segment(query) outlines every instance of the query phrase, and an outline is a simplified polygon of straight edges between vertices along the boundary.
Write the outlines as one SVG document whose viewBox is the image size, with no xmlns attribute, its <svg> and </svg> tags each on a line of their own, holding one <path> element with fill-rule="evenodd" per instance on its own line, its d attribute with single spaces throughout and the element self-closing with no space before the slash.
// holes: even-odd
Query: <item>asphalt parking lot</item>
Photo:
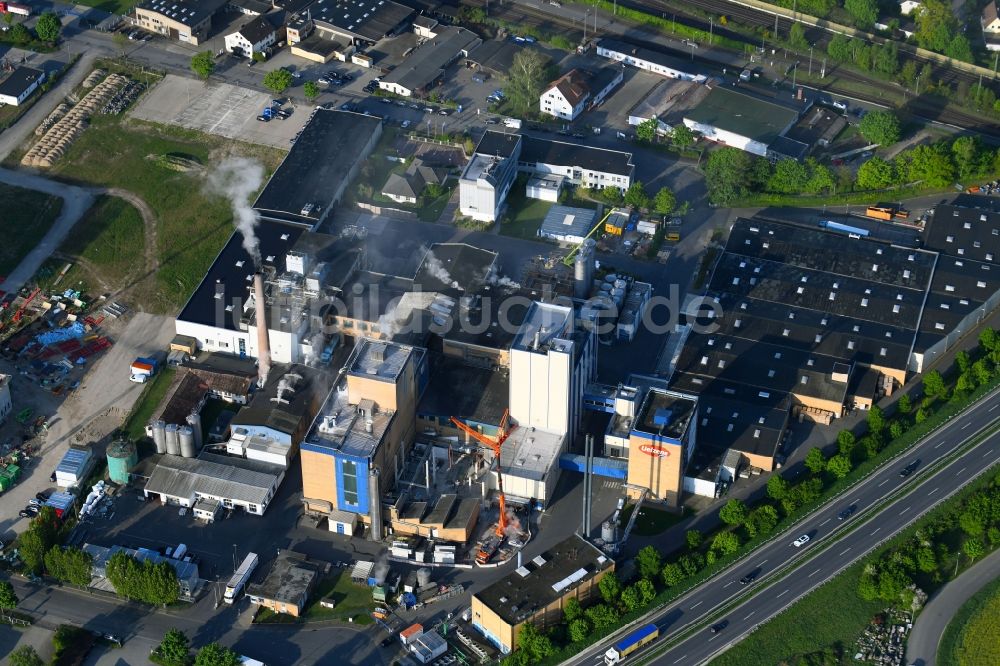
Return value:
<svg viewBox="0 0 1000 666">
<path fill-rule="evenodd" d="M 292 110 L 292 116 L 285 120 L 276 118 L 267 123 L 257 120 L 258 114 L 272 102 L 272 96 L 252 89 L 216 82 L 203 83 L 175 75 L 168 75 L 147 94 L 131 112 L 133 117 L 161 124 L 170 124 L 235 139 L 287 149 L 293 136 L 301 130 L 309 116 L 308 108 L 293 108 L 290 104 L 284 107 Z"/>
</svg>

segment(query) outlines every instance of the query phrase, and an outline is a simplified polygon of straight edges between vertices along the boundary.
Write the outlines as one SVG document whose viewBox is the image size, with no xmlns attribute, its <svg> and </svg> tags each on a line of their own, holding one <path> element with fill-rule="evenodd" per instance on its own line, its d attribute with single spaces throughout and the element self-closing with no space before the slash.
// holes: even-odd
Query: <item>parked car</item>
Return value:
<svg viewBox="0 0 1000 666">
<path fill-rule="evenodd" d="M 29 518 L 33 517 L 33 514 L 28 511 L 24 509 L 23 509 L 19 512 L 19 516 L 22 518 Z"/>
<path fill-rule="evenodd" d="M 33 516 L 38 515 L 40 510 L 39 506 L 35 505 L 29 505 L 24 508 Z"/>
<path fill-rule="evenodd" d="M 44 492 L 40 492 L 36 494 L 36 499 L 43 503 L 47 501 L 49 497 L 49 494 Z"/>
<path fill-rule="evenodd" d="M 403 120 L 401 123 L 401 127 L 404 128 L 404 129 L 409 127 L 411 123 L 410 122 L 409 120 Z"/>
<path fill-rule="evenodd" d="M 31 498 L 33 499 L 29 500 L 29 505 L 34 506 L 40 506 L 43 502 L 36 498 Z"/>
<path fill-rule="evenodd" d="M 257 120 L 260 121 L 265 122 L 269 122 L 272 116 L 261 114 L 257 116 Z"/>
<path fill-rule="evenodd" d="M 810 541 L 810 536 L 807 534 L 805 534 L 794 540 L 792 545 L 797 548 L 804 545 Z"/>
</svg>

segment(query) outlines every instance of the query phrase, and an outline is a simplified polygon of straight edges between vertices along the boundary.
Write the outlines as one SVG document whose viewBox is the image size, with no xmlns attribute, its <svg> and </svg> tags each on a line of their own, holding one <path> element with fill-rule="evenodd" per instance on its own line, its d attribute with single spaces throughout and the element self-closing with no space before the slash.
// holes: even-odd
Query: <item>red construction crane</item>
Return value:
<svg viewBox="0 0 1000 666">
<path fill-rule="evenodd" d="M 28 306 L 41 290 L 37 287 L 27 298 L 24 302 L 15 313 L 13 317 L 13 322 L 19 322 L 22 317 L 24 312 Z"/>
<path fill-rule="evenodd" d="M 501 446 L 517 427 L 510 423 L 509 410 L 504 411 L 496 437 L 489 437 L 474 429 L 455 417 L 451 417 L 451 421 L 454 425 L 485 447 L 493 451 L 497 466 L 500 517 L 497 526 L 495 533 L 497 537 L 502 539 L 505 535 L 507 524 L 505 505 L 505 496 L 503 491 L 502 476 L 500 466 L 500 456 Z"/>
</svg>

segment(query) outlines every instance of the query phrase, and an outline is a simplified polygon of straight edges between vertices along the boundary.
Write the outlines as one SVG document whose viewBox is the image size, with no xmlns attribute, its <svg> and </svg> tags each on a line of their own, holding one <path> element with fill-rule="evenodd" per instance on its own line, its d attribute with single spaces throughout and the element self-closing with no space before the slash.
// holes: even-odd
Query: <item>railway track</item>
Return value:
<svg viewBox="0 0 1000 666">
<path fill-rule="evenodd" d="M 992 143 L 1000 143 L 1000 124 L 944 105 L 935 98 L 916 97 L 903 104 L 903 111 L 917 119 L 976 132 Z M 579 41 L 583 34 L 579 19 L 549 12 L 528 4 L 491 2 L 489 9 L 490 14 L 515 24 L 522 23 L 535 26 L 550 32 L 556 30 Z M 680 59 L 691 59 L 691 53 L 662 43 L 663 34 L 621 22 L 609 26 L 606 20 L 599 28 L 599 34 L 610 34 L 637 45 L 672 53 Z M 831 81 L 827 84 L 813 87 L 829 94 L 846 97 L 878 106 L 887 106 L 885 100 L 856 94 L 848 88 Z M 846 82 L 871 84 L 873 80 L 832 63 L 827 70 Z M 696 64 L 711 71 L 720 72 L 723 67 L 732 67 L 732 64 L 709 58 L 699 52 L 692 58 Z M 620 5 L 655 12 L 657 5 L 664 7 L 660 14 L 666 12 L 668 5 L 660 0 L 646 0 L 641 4 L 626 0 L 619 0 Z M 719 0 L 684 0 L 693 5 L 716 4 L 737 8 L 742 6 Z M 488 0 L 461 0 L 461 4 L 485 7 Z M 676 22 L 690 25 L 682 14 L 678 11 Z M 892 86 L 897 85 L 879 80 L 877 85 Z M 791 23 L 789 19 L 785 24 L 785 31 Z M 773 28 L 773 16 L 769 20 Z M 594 33 L 588 28 L 588 36 Z M 756 12 L 759 21 L 761 13 Z M 779 17 L 779 31 L 782 24 Z"/>
</svg>

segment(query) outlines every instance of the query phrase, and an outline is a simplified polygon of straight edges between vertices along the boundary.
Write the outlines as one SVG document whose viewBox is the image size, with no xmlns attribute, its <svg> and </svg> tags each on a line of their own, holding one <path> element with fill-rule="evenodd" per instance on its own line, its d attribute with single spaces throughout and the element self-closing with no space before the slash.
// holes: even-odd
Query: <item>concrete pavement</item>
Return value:
<svg viewBox="0 0 1000 666">
<path fill-rule="evenodd" d="M 915 666 L 935 666 L 939 642 L 948 624 L 960 607 L 984 587 L 1000 575 L 1000 549 L 992 553 L 940 589 L 928 602 L 917 618 L 907 643 L 906 657 L 907 662 Z"/>
</svg>

